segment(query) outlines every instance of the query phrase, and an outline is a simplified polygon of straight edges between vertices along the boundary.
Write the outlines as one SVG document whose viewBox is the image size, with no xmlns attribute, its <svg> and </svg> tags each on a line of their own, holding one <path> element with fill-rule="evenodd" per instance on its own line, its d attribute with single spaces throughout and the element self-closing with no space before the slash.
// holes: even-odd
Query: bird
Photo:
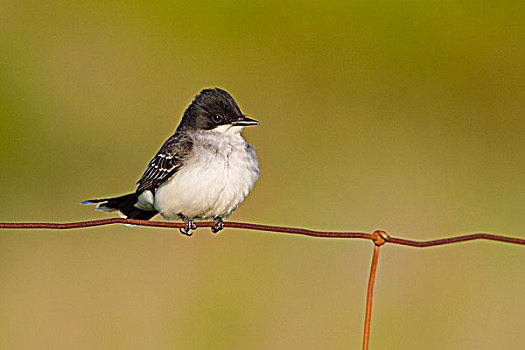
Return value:
<svg viewBox="0 0 525 350">
<path fill-rule="evenodd" d="M 122 217 L 130 219 L 149 220 L 160 213 L 165 220 L 172 221 L 180 219 L 185 223 L 185 227 L 179 229 L 181 233 L 190 236 L 197 227 L 194 221 L 205 220 L 214 220 L 215 225 L 210 228 L 215 234 L 224 228 L 224 222 L 240 205 L 252 189 L 259 176 L 259 165 L 254 147 L 246 142 L 240 133 L 245 126 L 259 125 L 259 122 L 244 115 L 234 99 L 228 92 L 219 88 L 208 88 L 199 92 L 184 112 L 181 120 L 173 135 L 169 137 L 149 163 L 138 181 L 135 192 L 115 197 L 94 199 L 81 202 L 81 204 L 96 205 L 95 209 L 110 212 L 118 212 Z"/>
</svg>

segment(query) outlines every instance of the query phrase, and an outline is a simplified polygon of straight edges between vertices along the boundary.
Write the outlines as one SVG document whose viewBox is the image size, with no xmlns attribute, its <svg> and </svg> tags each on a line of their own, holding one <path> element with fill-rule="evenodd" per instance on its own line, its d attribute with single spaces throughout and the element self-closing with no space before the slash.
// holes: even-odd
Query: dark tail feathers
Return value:
<svg viewBox="0 0 525 350">
<path fill-rule="evenodd" d="M 144 210 L 137 208 L 134 206 L 137 202 L 138 198 L 138 193 L 131 193 L 122 196 L 110 198 L 88 200 L 80 203 L 83 204 L 97 204 L 96 209 L 108 212 L 119 211 L 127 218 L 130 219 L 149 220 L 159 212 L 152 210 Z"/>
</svg>

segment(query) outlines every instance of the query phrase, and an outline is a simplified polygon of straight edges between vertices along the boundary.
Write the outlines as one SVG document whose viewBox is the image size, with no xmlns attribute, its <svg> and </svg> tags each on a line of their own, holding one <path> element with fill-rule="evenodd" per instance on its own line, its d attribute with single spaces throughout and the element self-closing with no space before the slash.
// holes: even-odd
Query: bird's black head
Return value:
<svg viewBox="0 0 525 350">
<path fill-rule="evenodd" d="M 219 128 L 216 130 L 227 130 L 229 126 L 237 126 L 241 128 L 234 128 L 241 130 L 243 126 L 254 125 L 259 125 L 257 121 L 246 117 L 241 113 L 240 109 L 232 96 L 222 89 L 216 88 L 212 89 L 204 89 L 196 96 L 194 100 L 186 110 L 184 114 L 181 122 L 177 130 L 179 131 L 198 130 L 213 130 Z"/>
</svg>

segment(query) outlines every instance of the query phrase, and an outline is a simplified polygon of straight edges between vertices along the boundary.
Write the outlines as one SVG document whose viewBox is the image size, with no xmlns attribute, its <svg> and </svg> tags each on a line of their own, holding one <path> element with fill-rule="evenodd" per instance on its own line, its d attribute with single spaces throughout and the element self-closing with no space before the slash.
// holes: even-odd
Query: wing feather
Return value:
<svg viewBox="0 0 525 350">
<path fill-rule="evenodd" d="M 173 175 L 182 167 L 185 160 L 191 152 L 193 144 L 191 139 L 188 135 L 180 133 L 176 133 L 168 139 L 150 162 L 144 173 L 137 183 L 138 185 L 137 192 L 141 192 L 147 190 L 154 190 Z"/>
</svg>

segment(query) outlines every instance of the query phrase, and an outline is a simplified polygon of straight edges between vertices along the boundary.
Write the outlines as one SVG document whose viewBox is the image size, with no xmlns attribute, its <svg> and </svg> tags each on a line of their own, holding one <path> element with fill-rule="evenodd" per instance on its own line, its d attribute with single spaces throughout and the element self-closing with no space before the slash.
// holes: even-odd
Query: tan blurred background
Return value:
<svg viewBox="0 0 525 350">
<path fill-rule="evenodd" d="M 391 235 L 415 239 L 429 239 L 479 231 L 525 237 L 525 3 L 521 2 L 308 2 L 201 2 L 3 1 L 0 6 L 0 167 L 1 221 L 42 221 L 61 222 L 112 217 L 78 204 L 83 199 L 129 192 L 156 151 L 175 128 L 185 107 L 202 87 L 223 87 L 234 95 L 243 111 L 261 122 L 261 126 L 244 131 L 245 138 L 257 147 L 262 175 L 251 194 L 230 220 L 330 230 L 387 230 Z M 227 229 L 217 236 L 202 228 L 188 239 L 175 230 L 113 226 L 69 231 L 0 231 L 0 349 L 357 349 L 361 343 L 365 295 L 372 245 L 367 241 L 318 239 Z M 386 245 L 379 262 L 371 338 L 371 349 L 525 349 L 525 273 L 525 248 L 488 242 L 473 242 L 424 250 Z"/>
</svg>

